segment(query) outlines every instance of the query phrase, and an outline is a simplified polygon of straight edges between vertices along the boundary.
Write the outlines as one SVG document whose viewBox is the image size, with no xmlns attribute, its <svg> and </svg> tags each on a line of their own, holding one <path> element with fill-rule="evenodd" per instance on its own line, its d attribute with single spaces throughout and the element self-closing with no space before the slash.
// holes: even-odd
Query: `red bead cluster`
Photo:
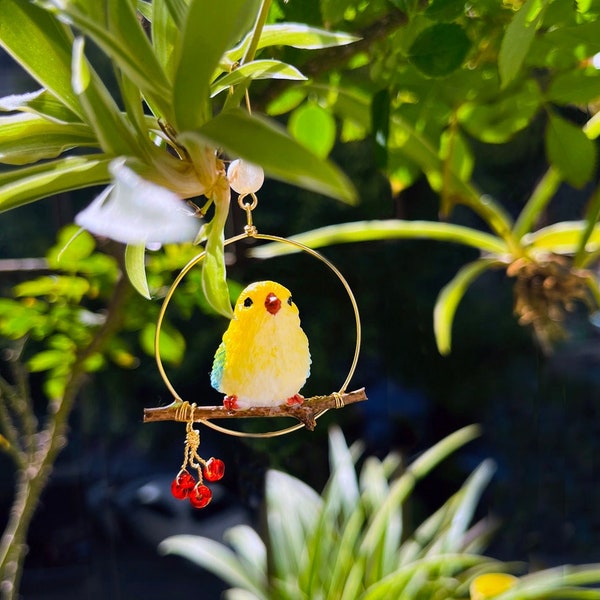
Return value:
<svg viewBox="0 0 600 600">
<path fill-rule="evenodd" d="M 225 466 L 221 459 L 211 458 L 203 464 L 202 473 L 198 481 L 185 469 L 181 470 L 171 484 L 171 491 L 173 496 L 177 499 L 183 500 L 187 498 L 194 508 L 204 508 L 209 504 L 212 498 L 212 493 L 210 489 L 202 483 L 202 475 L 208 482 L 214 482 L 219 480 L 223 477 Z"/>
</svg>

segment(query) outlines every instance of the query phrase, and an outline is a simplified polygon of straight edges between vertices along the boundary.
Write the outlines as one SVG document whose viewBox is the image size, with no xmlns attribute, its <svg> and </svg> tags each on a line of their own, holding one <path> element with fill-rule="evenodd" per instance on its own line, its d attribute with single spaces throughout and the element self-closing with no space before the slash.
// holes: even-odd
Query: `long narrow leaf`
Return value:
<svg viewBox="0 0 600 600">
<path fill-rule="evenodd" d="M 49 121 L 60 124 L 81 123 L 81 119 L 55 96 L 47 90 L 42 88 L 36 91 L 22 94 L 16 94 L 0 98 L 0 111 L 12 112 L 16 111 L 36 114 L 43 117 Z"/>
<path fill-rule="evenodd" d="M 151 298 L 146 276 L 145 263 L 145 247 L 143 244 L 133 245 L 126 245 L 125 258 L 125 266 L 128 278 L 134 288 L 141 295 L 147 299 Z"/>
<path fill-rule="evenodd" d="M 51 122 L 41 117 L 25 114 L 18 114 L 0 118 L 0 162 L 15 165 L 30 164 L 42 159 L 55 158 L 66 150 L 75 147 L 98 147 L 98 142 L 93 132 L 88 126 L 81 123 L 59 124 Z"/>
<path fill-rule="evenodd" d="M 251 80 L 260 79 L 274 79 L 303 80 L 307 79 L 299 70 L 292 66 L 283 62 L 276 60 L 256 60 L 245 64 L 220 78 L 211 86 L 211 96 L 214 96 L 234 85 Z"/>
<path fill-rule="evenodd" d="M 261 49 L 270 46 L 290 46 L 301 49 L 319 49 L 350 44 L 361 39 L 353 35 L 341 32 L 334 32 L 299 23 L 267 24 L 263 29 L 257 49 Z M 226 54 L 227 59 L 232 64 L 241 59 L 250 43 L 251 34 L 248 34 L 240 44 Z"/>
<path fill-rule="evenodd" d="M 562 181 L 562 178 L 556 169 L 550 167 L 538 184 L 522 210 L 513 228 L 513 232 L 516 237 L 520 238 L 531 230 L 547 205 L 555 193 Z"/>
<path fill-rule="evenodd" d="M 569 254 L 577 252 L 581 241 L 582 234 L 586 229 L 587 225 L 586 221 L 564 221 L 543 228 L 523 236 L 522 241 L 524 245 L 533 250 L 549 251 L 561 254 Z M 600 248 L 600 225 L 596 225 L 587 240 L 586 247 L 586 252 L 594 252 Z"/>
<path fill-rule="evenodd" d="M 367 555 L 376 547 L 384 532 L 389 516 L 402 505 L 414 487 L 417 481 L 431 471 L 436 465 L 463 445 L 476 438 L 480 434 L 477 426 L 469 426 L 459 430 L 448 436 L 426 451 L 409 466 L 406 471 L 390 488 L 390 493 L 366 531 L 361 546 L 361 551 Z"/>
<path fill-rule="evenodd" d="M 293 237 L 294 240 L 313 248 L 317 248 L 340 243 L 351 243 L 369 241 L 396 239 L 428 239 L 462 244 L 495 254 L 503 254 L 508 251 L 507 246 L 501 238 L 468 227 L 452 224 L 418 220 L 413 221 L 397 220 L 382 220 L 362 221 L 322 227 Z M 251 250 L 250 255 L 256 258 L 265 259 L 296 252 L 295 248 L 281 247 L 281 244 L 266 244 Z"/>
<path fill-rule="evenodd" d="M 253 582 L 247 575 L 243 566 L 239 561 L 235 553 L 222 544 L 207 538 L 185 535 L 180 535 L 167 538 L 159 545 L 159 551 L 163 554 L 176 554 L 182 556 L 207 569 L 234 586 L 241 586 L 255 594 L 260 598 L 264 598 L 262 591 L 256 588 Z"/>
<path fill-rule="evenodd" d="M 44 87 L 51 91 L 58 99 L 74 113 L 81 118 L 82 112 L 78 100 L 71 87 L 71 49 L 72 37 L 67 28 L 49 13 L 31 2 L 20 0 L 0 0 L 0 45 L 11 55 Z"/>
<path fill-rule="evenodd" d="M 470 284 L 485 271 L 501 263 L 496 259 L 480 259 L 462 267 L 457 274 L 439 293 L 434 309 L 434 330 L 436 342 L 439 352 L 443 355 L 449 354 L 451 350 L 452 326 L 457 308 Z"/>
<path fill-rule="evenodd" d="M 197 135 L 229 152 L 233 156 L 243 158 L 261 166 L 267 174 L 279 180 L 330 196 L 349 203 L 354 203 L 356 199 L 356 192 L 348 179 L 333 163 L 319 158 L 289 136 L 285 130 L 272 121 L 250 115 L 239 109 L 223 112 L 190 135 Z"/>
<path fill-rule="evenodd" d="M 209 108 L 210 82 L 222 56 L 251 26 L 252 21 L 248 22 L 248 17 L 252 17 L 257 4 L 256 0 L 222 0 L 218 2 L 206 2 L 202 0 L 191 0 L 182 34 L 182 38 L 175 75 L 172 101 L 175 112 L 175 124 L 180 131 L 197 129 L 210 118 Z"/>
<path fill-rule="evenodd" d="M 119 4 L 129 5 L 129 2 L 121 2 L 121 0 L 113 0 L 109 6 L 112 24 L 118 31 L 112 32 L 104 22 L 100 22 L 84 12 L 72 3 L 64 3 L 57 0 L 50 0 L 55 6 L 57 11 L 93 40 L 117 65 L 123 71 L 139 86 L 140 90 L 151 98 L 153 105 L 157 106 L 163 118 L 170 119 L 170 105 L 168 100 L 170 96 L 170 87 L 164 73 L 149 44 L 144 44 L 142 49 L 138 43 L 141 39 L 137 31 L 127 25 L 123 25 L 124 29 L 120 29 L 119 20 L 130 9 Z M 128 34 L 132 36 L 133 40 L 128 40 Z M 131 23 L 129 19 L 125 18 L 126 22 Z M 135 28 L 140 29 L 138 24 Z"/>
<path fill-rule="evenodd" d="M 93 128 L 104 151 L 114 155 L 129 155 L 138 153 L 140 140 L 135 138 L 117 105 L 104 84 L 86 60 L 84 53 L 84 38 L 76 38 L 73 47 L 73 88 L 79 96 L 88 121 Z"/>
<path fill-rule="evenodd" d="M 113 158 L 102 155 L 71 157 L 48 162 L 36 166 L 23 168 L 0 173 L 0 211 L 6 210 L 56 194 L 67 191 L 107 183 L 111 180 L 107 167 Z"/>
</svg>

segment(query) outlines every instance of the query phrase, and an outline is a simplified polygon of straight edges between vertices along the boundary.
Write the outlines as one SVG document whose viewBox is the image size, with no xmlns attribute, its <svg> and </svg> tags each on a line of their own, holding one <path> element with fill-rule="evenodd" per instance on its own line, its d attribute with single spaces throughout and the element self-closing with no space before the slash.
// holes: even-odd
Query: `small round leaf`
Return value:
<svg viewBox="0 0 600 600">
<path fill-rule="evenodd" d="M 455 23 L 438 23 L 422 31 L 417 37 L 409 49 L 409 58 L 420 71 L 429 77 L 445 77 L 460 67 L 471 46 L 471 42 L 462 27 Z"/>
</svg>

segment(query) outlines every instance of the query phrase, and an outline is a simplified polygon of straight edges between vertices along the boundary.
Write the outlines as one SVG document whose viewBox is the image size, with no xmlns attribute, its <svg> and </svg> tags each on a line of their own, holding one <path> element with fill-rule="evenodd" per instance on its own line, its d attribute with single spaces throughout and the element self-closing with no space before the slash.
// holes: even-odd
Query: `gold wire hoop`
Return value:
<svg viewBox="0 0 600 600">
<path fill-rule="evenodd" d="M 332 262 L 313 249 L 297 241 L 272 235 L 258 233 L 252 224 L 250 212 L 256 205 L 256 199 L 253 193 L 253 199 L 252 204 L 245 204 L 240 199 L 240 206 L 244 207 L 248 215 L 248 223 L 244 233 L 225 240 L 224 247 L 245 239 L 256 239 L 291 245 L 317 259 L 327 266 L 337 277 L 342 284 L 349 298 L 354 314 L 356 330 L 356 340 L 354 353 L 349 371 L 339 391 L 332 393 L 339 399 L 345 392 L 355 372 L 360 352 L 362 334 L 359 310 L 356 300 L 350 286 L 342 274 Z M 205 258 L 206 252 L 204 251 L 192 259 L 185 265 L 172 284 L 165 297 L 158 316 L 154 341 L 154 352 L 158 370 L 166 386 L 176 401 L 184 402 L 170 381 L 165 371 L 160 354 L 160 334 L 165 314 L 172 297 L 182 280 L 190 270 Z M 277 430 L 259 433 L 245 432 L 227 428 L 215 424 L 206 418 L 197 420 L 214 430 L 236 437 L 255 438 L 266 438 L 275 437 L 287 434 L 305 427 L 303 423 Z M 326 413 L 328 409 L 324 409 L 315 415 L 315 420 Z"/>
</svg>

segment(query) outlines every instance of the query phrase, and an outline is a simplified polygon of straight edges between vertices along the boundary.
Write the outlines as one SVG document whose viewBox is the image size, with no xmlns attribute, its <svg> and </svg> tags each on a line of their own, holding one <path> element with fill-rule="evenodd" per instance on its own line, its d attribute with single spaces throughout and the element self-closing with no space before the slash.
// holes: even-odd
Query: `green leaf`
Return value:
<svg viewBox="0 0 600 600">
<path fill-rule="evenodd" d="M 168 78 L 171 78 L 174 71 L 174 52 L 177 39 L 179 35 L 179 31 L 173 16 L 169 8 L 168 3 L 163 0 L 152 1 L 151 8 L 151 15 L 147 18 L 151 21 L 152 41 L 155 53 Z"/>
<path fill-rule="evenodd" d="M 471 43 L 464 29 L 456 23 L 438 23 L 422 31 L 413 42 L 409 50 L 409 57 L 411 61 L 421 72 L 430 77 L 445 77 L 461 66 L 471 47 Z"/>
<path fill-rule="evenodd" d="M 384 532 L 390 515 L 400 508 L 412 491 L 417 481 L 426 475 L 443 460 L 462 446 L 480 435 L 479 428 L 475 426 L 469 426 L 461 429 L 448 436 L 421 454 L 391 486 L 389 494 L 369 525 L 361 543 L 361 552 L 368 554 L 376 547 Z"/>
<path fill-rule="evenodd" d="M 428 239 L 462 244 L 495 254 L 503 254 L 508 252 L 508 248 L 501 238 L 468 227 L 452 224 L 417 220 L 413 221 L 395 220 L 391 219 L 353 222 L 323 227 L 290 238 L 312 248 L 317 248 L 340 243 L 351 243 L 367 241 L 398 239 Z M 250 255 L 256 258 L 266 259 L 299 251 L 294 248 L 278 244 L 266 244 L 254 248 L 250 251 Z"/>
<path fill-rule="evenodd" d="M 172 100 L 175 113 L 175 123 L 180 131 L 196 129 L 205 123 L 210 118 L 209 101 L 211 80 L 220 60 L 227 49 L 241 37 L 251 25 L 247 20 L 255 15 L 256 0 L 223 0 L 217 3 L 200 0 L 191 0 L 183 30 L 178 63 L 176 67 Z"/>
<path fill-rule="evenodd" d="M 15 293 L 17 297 L 31 296 L 35 297 L 42 296 L 49 296 L 53 298 L 64 298 L 79 302 L 82 298 L 90 289 L 90 283 L 85 279 L 81 277 L 61 275 L 62 276 L 45 276 L 18 284 L 15 288 Z"/>
<path fill-rule="evenodd" d="M 348 33 L 330 31 L 298 23 L 267 24 L 263 29 L 257 49 L 273 46 L 290 46 L 301 49 L 311 50 L 346 45 L 361 39 Z M 238 46 L 226 53 L 226 57 L 229 63 L 233 64 L 241 59 L 250 43 L 251 34 L 250 32 Z"/>
<path fill-rule="evenodd" d="M 146 276 L 145 261 L 145 246 L 142 244 L 138 245 L 127 245 L 125 252 L 125 268 L 130 282 L 136 291 L 146 299 L 151 299 L 150 293 Z"/>
<path fill-rule="evenodd" d="M 181 333 L 168 324 L 163 322 L 160 333 L 159 346 L 160 357 L 165 362 L 174 365 L 179 365 L 183 359 L 185 352 L 185 340 Z M 140 332 L 140 345 L 144 352 L 150 356 L 154 356 L 154 349 L 156 330 L 156 323 L 147 323 Z"/>
<path fill-rule="evenodd" d="M 316 155 L 322 158 L 326 158 L 331 151 L 334 145 L 336 137 L 336 125 L 335 120 L 329 111 L 315 103 L 310 102 L 302 105 L 291 113 L 288 123 L 288 128 L 293 137 Z"/>
<path fill-rule="evenodd" d="M 81 123 L 81 119 L 47 90 L 41 89 L 34 92 L 13 95 L 0 98 L 0 111 L 13 112 L 11 111 L 27 112 L 39 115 L 52 122 L 60 124 L 75 123 Z"/>
<path fill-rule="evenodd" d="M 128 124 L 120 112 L 116 103 L 103 83 L 89 64 L 84 55 L 84 38 L 76 38 L 73 47 L 73 88 L 79 96 L 88 121 L 95 131 L 103 150 L 107 153 L 116 155 L 140 154 L 140 140 L 135 137 Z"/>
<path fill-rule="evenodd" d="M 473 171 L 475 161 L 470 146 L 458 129 L 446 129 L 440 137 L 440 157 L 448 166 L 453 173 L 461 180 L 466 182 L 470 181 Z"/>
<path fill-rule="evenodd" d="M 178 535 L 167 538 L 159 544 L 159 550 L 160 554 L 176 554 L 184 557 L 196 564 L 207 569 L 231 585 L 242 587 L 247 590 L 251 590 L 260 600 L 267 600 L 262 590 L 256 588 L 252 581 L 247 575 L 244 567 L 240 562 L 235 553 L 226 546 L 209 538 L 187 535 Z"/>
<path fill-rule="evenodd" d="M 226 277 L 226 268 L 224 260 L 224 240 L 223 229 L 228 214 L 229 204 L 215 201 L 215 216 L 207 227 L 207 238 L 205 256 L 202 266 L 202 289 L 206 299 L 212 309 L 217 313 L 229 319 L 233 317 Z"/>
<path fill-rule="evenodd" d="M 558 104 L 588 104 L 600 97 L 600 73 L 596 68 L 590 69 L 579 69 L 560 74 L 553 79 L 546 93 L 547 99 Z"/>
<path fill-rule="evenodd" d="M 293 139 L 277 123 L 255 116 L 251 116 L 238 108 L 220 114 L 191 135 L 198 135 L 217 146 L 221 147 L 233 156 L 238 156 L 261 166 L 268 175 L 280 180 L 351 203 L 356 201 L 356 192 L 347 177 L 331 163 L 319 158 Z"/>
<path fill-rule="evenodd" d="M 527 201 L 514 225 L 513 232 L 516 238 L 520 238 L 533 228 L 533 227 L 542 214 L 545 208 L 552 198 L 563 181 L 556 169 L 550 167 L 538 183 L 532 194 Z"/>
<path fill-rule="evenodd" d="M 522 86 L 509 92 L 494 96 L 493 101 L 487 103 L 469 102 L 462 105 L 457 112 L 457 116 L 460 123 L 470 135 L 486 143 L 504 143 L 510 140 L 514 134 L 526 128 L 531 122 L 541 106 L 543 99 L 537 82 L 533 80 L 527 80 Z"/>
<path fill-rule="evenodd" d="M 63 192 L 90 186 L 107 183 L 111 180 L 107 169 L 112 158 L 107 158 L 102 155 L 71 157 L 48 162 L 35 166 L 0 172 L 0 212 L 46 197 Z"/>
<path fill-rule="evenodd" d="M 275 79 L 298 80 L 306 80 L 306 78 L 299 70 L 292 66 L 281 61 L 268 59 L 270 60 L 257 60 L 249 62 L 221 77 L 210 88 L 212 98 L 231 86 L 257 79 Z"/>
<path fill-rule="evenodd" d="M 27 363 L 29 371 L 34 372 L 40 372 L 49 370 L 57 367 L 61 367 L 72 361 L 74 357 L 67 354 L 62 350 L 46 350 L 32 356 Z"/>
<path fill-rule="evenodd" d="M 71 87 L 71 52 L 72 36 L 66 27 L 45 10 L 28 1 L 18 0 L 0 0 L 0 45 L 44 87 L 51 91 L 57 99 L 78 116 L 82 116 L 79 102 Z"/>
<path fill-rule="evenodd" d="M 430 4 L 426 9 L 424 14 L 431 20 L 440 21 L 452 21 L 464 14 L 465 8 L 465 2 L 462 0 L 431 0 Z"/>
<path fill-rule="evenodd" d="M 439 293 L 434 310 L 434 330 L 436 342 L 440 354 L 445 355 L 450 354 L 451 348 L 452 326 L 457 307 L 471 283 L 486 270 L 502 263 L 495 259 L 480 259 L 462 267 L 457 274 Z"/>
<path fill-rule="evenodd" d="M 527 0 L 515 15 L 506 29 L 502 41 L 498 58 L 498 65 L 500 77 L 503 87 L 505 87 L 516 78 L 528 53 L 538 28 L 541 23 L 543 14 L 542 10 L 547 0 Z"/>
<path fill-rule="evenodd" d="M 18 114 L 0 118 L 0 162 L 5 164 L 20 165 L 32 163 L 42 159 L 54 158 L 69 149 L 77 147 L 96 147 L 98 142 L 94 134 L 88 126 L 81 123 L 60 124 L 51 122 L 35 115 Z"/>
<path fill-rule="evenodd" d="M 549 251 L 559 254 L 572 254 L 578 252 L 581 242 L 582 236 L 586 231 L 587 239 L 585 250 L 588 252 L 595 252 L 600 250 L 600 225 L 596 225 L 592 232 L 587 232 L 587 221 L 565 221 L 542 228 L 532 233 L 524 235 L 521 241 L 528 248 L 535 250 Z"/>
<path fill-rule="evenodd" d="M 581 187 L 592 178 L 596 164 L 597 156 L 597 151 L 595 143 L 587 137 L 581 128 L 551 112 L 548 121 L 545 138 L 547 155 L 550 162 L 560 173 L 566 181 L 575 187 Z"/>
<path fill-rule="evenodd" d="M 129 1 L 117 0 L 109 0 L 107 6 L 109 27 L 102 21 L 83 11 L 74 3 L 65 3 L 58 0 L 49 0 L 59 13 L 93 40 L 140 89 L 161 111 L 163 118 L 170 119 L 170 85 L 162 68 L 156 57 L 148 40 L 134 14 Z"/>
</svg>

